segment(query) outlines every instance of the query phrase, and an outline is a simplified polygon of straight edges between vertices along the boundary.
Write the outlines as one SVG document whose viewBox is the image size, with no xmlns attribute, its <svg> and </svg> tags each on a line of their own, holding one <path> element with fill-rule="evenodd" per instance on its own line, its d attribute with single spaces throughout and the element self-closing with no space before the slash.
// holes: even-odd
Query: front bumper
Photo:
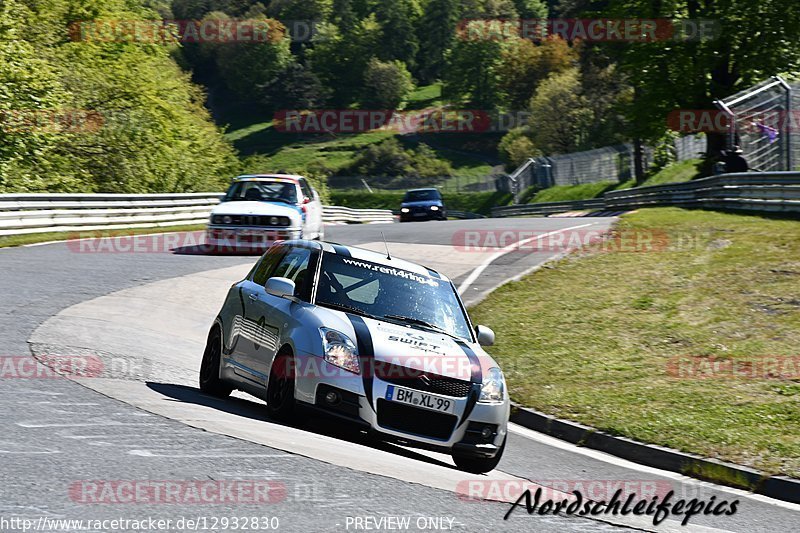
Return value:
<svg viewBox="0 0 800 533">
<path fill-rule="evenodd" d="M 410 207 L 408 212 L 403 212 L 402 209 L 399 216 L 401 222 L 433 220 L 442 220 L 446 219 L 446 213 L 444 209 L 432 210 L 428 207 Z"/>
<path fill-rule="evenodd" d="M 296 394 L 298 400 L 328 414 L 350 421 L 382 439 L 407 445 L 470 457 L 492 458 L 497 453 L 506 437 L 510 408 L 509 401 L 490 403 L 470 401 L 470 396 L 462 397 L 434 394 L 455 402 L 455 409 L 452 415 L 392 401 L 386 399 L 389 386 L 413 388 L 386 382 L 377 377 L 370 379 L 341 370 L 321 360 L 318 356 L 307 354 L 297 354 L 299 368 L 321 368 L 323 372 L 314 372 L 312 376 L 299 371 L 296 380 Z M 331 393 L 339 396 L 333 403 L 325 400 Z"/>
<path fill-rule="evenodd" d="M 263 249 L 267 248 L 276 241 L 297 239 L 302 237 L 302 229 L 295 227 L 267 227 L 227 226 L 209 225 L 206 231 L 206 244 L 218 250 L 223 249 L 237 250 L 242 249 Z"/>
</svg>

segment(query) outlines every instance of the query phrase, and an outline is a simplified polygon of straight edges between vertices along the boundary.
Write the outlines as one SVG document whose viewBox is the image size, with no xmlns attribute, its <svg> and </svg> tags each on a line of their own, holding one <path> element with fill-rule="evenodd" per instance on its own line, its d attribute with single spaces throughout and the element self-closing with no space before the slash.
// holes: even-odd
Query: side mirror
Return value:
<svg viewBox="0 0 800 533">
<path fill-rule="evenodd" d="M 476 331 L 478 342 L 481 346 L 493 346 L 495 339 L 495 334 L 492 329 L 486 326 L 482 325 L 476 326 Z"/>
<path fill-rule="evenodd" d="M 265 289 L 267 293 L 277 297 L 283 298 L 292 297 L 294 296 L 295 288 L 295 282 L 289 279 L 282 277 L 273 277 L 268 279 L 265 285 Z"/>
<path fill-rule="evenodd" d="M 311 202 L 312 201 L 311 198 L 308 197 L 304 197 L 303 200 L 302 204 L 307 204 Z"/>
</svg>

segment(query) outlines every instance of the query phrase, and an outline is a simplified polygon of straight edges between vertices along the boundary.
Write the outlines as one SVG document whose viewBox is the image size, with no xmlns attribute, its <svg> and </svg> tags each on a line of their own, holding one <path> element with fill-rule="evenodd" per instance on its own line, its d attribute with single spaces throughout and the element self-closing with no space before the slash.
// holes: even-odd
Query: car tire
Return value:
<svg viewBox="0 0 800 533">
<path fill-rule="evenodd" d="M 476 474 L 480 474 L 487 473 L 496 468 L 503 455 L 506 443 L 506 438 L 493 458 L 484 458 L 466 457 L 454 455 L 453 459 L 456 465 L 460 470 Z"/>
<path fill-rule="evenodd" d="M 230 395 L 233 389 L 220 379 L 221 353 L 222 341 L 219 327 L 215 326 L 209 334 L 202 360 L 199 375 L 199 386 L 201 391 L 207 394 L 220 398 L 224 398 Z"/>
<path fill-rule="evenodd" d="M 288 421 L 293 413 L 295 406 L 294 388 L 295 384 L 294 359 L 290 351 L 282 350 L 276 356 L 271 368 L 267 385 L 267 410 L 270 417 L 280 421 Z"/>
</svg>

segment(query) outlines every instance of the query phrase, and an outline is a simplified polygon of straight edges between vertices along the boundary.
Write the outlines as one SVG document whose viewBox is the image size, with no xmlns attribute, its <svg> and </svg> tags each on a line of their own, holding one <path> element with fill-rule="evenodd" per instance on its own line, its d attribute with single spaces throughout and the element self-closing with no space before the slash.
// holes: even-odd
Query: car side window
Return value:
<svg viewBox="0 0 800 533">
<path fill-rule="evenodd" d="M 303 247 L 296 247 L 289 250 L 280 262 L 271 277 L 284 277 L 290 279 L 295 282 L 295 296 L 300 297 L 306 292 L 306 281 L 309 270 L 309 263 L 311 255 L 311 250 Z"/>
<path fill-rule="evenodd" d="M 307 181 L 308 180 L 302 179 L 299 180 L 299 181 L 302 192 L 304 196 L 308 198 L 313 200 L 314 199 L 314 195 L 312 190 L 310 186 Z"/>
<path fill-rule="evenodd" d="M 283 246 L 275 246 L 268 251 L 262 258 L 253 276 L 253 282 L 259 285 L 264 286 L 274 270 L 276 266 L 286 251 Z"/>
</svg>

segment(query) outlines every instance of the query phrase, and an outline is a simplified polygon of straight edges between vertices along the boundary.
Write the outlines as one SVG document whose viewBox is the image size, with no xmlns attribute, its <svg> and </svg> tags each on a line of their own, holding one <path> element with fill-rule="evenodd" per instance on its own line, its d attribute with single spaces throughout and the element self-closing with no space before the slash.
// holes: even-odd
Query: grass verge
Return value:
<svg viewBox="0 0 800 533">
<path fill-rule="evenodd" d="M 98 237 L 102 236 L 107 237 L 161 233 L 168 233 L 188 231 L 195 231 L 205 229 L 205 224 L 200 224 L 196 225 L 188 225 L 165 227 L 156 227 L 112 230 L 106 231 L 99 230 L 86 232 L 78 230 L 66 232 L 13 235 L 0 237 L 0 248 L 10 247 L 41 243 L 53 241 L 60 241 L 69 240 L 79 234 L 83 235 L 87 234 Z"/>
<path fill-rule="evenodd" d="M 635 231 L 656 232 L 667 245 L 662 251 L 631 253 L 585 249 L 516 282 L 503 286 L 470 311 L 475 322 L 486 324 L 496 330 L 498 342 L 490 351 L 506 370 L 511 396 L 516 401 L 546 413 L 586 424 L 607 432 L 758 468 L 768 473 L 800 477 L 800 281 L 800 222 L 751 216 L 657 207 L 623 216 L 617 231 L 629 236 Z"/>
</svg>

